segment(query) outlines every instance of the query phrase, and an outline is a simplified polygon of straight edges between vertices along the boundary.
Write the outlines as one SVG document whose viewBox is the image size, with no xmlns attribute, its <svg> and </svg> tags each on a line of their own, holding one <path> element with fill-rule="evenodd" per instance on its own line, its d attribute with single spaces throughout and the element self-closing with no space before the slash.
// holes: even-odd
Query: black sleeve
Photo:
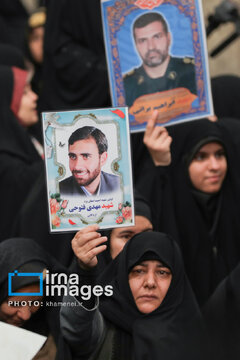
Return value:
<svg viewBox="0 0 240 360">
<path fill-rule="evenodd" d="M 1 165 L 0 170 L 0 185 L 1 183 L 0 192 L 1 200 L 3 205 L 0 211 L 1 220 L 2 220 L 0 228 L 0 239 L 2 239 L 10 237 L 13 225 L 17 218 L 20 210 L 24 203 L 30 190 L 37 180 L 37 178 L 44 175 L 44 165 L 42 160 L 31 163 L 26 162 L 15 156 L 4 153 L 0 154 L 0 161 Z"/>
<path fill-rule="evenodd" d="M 18 195 L 24 199 L 28 193 L 30 189 L 39 176 L 44 176 L 44 164 L 41 158 L 39 156 L 39 161 L 32 162 L 28 162 L 15 155 L 8 153 L 1 153 L 0 158 L 1 165 L 0 172 L 1 184 L 7 186 L 8 186 L 8 191 L 18 192 Z"/>
<path fill-rule="evenodd" d="M 166 196 L 167 187 L 169 174 L 168 173 L 168 166 L 155 166 L 151 159 L 142 164 L 141 171 L 141 175 L 139 175 L 136 181 L 136 189 L 148 202 L 150 204 L 153 222 L 153 229 L 163 231 L 161 225 L 162 221 L 161 221 L 163 209 L 164 200 Z"/>
<path fill-rule="evenodd" d="M 93 288 L 96 283 L 97 271 L 97 267 L 91 268 L 93 269 L 85 270 L 83 269 L 77 264 L 79 266 L 76 268 L 79 276 L 79 282 L 80 286 L 90 286 L 92 290 Z M 91 294 L 91 298 L 89 300 L 85 300 L 80 293 L 78 297 L 77 295 L 76 298 L 85 308 L 90 309 L 94 308 L 94 305 L 95 307 L 97 297 L 95 295 Z M 77 259 L 76 262 L 77 263 Z"/>
</svg>

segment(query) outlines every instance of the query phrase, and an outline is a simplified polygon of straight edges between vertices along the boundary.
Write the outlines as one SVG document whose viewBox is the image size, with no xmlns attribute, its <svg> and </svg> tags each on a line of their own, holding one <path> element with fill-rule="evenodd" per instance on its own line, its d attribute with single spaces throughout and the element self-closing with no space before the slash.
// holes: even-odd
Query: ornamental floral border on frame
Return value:
<svg viewBox="0 0 240 360">
<path fill-rule="evenodd" d="M 104 35 L 112 100 L 114 106 L 129 106 L 130 132 L 144 131 L 149 116 L 154 109 L 159 109 L 158 123 L 168 125 L 197 119 L 213 115 L 213 108 L 208 66 L 208 58 L 202 9 L 200 0 L 101 0 Z M 132 25 L 136 18 L 148 12 L 157 12 L 163 16 L 168 24 L 171 35 L 170 55 L 183 60 L 186 63 L 193 61 L 195 74 L 196 93 L 193 93 L 183 85 L 178 85 L 174 88 L 161 89 L 161 84 L 163 77 L 159 77 L 159 90 L 152 92 L 148 88 L 144 94 L 143 87 L 147 88 L 152 79 L 146 81 L 147 75 L 134 76 L 137 82 L 132 85 L 131 93 L 135 92 L 136 87 L 141 87 L 137 95 L 132 101 L 128 101 L 128 89 L 124 82 L 125 75 L 136 73 L 141 68 L 142 60 L 136 50 L 132 33 Z M 175 80 L 178 74 L 174 69 L 167 74 L 167 81 Z"/>
<path fill-rule="evenodd" d="M 50 112 L 42 112 L 42 118 L 44 133 L 45 163 L 47 179 L 49 221 L 50 225 L 50 232 L 76 231 L 90 224 L 99 224 L 100 229 L 128 226 L 134 226 L 134 210 L 129 130 L 128 115 L 128 108 L 112 108 Z M 94 184 L 94 189 L 90 186 Z"/>
</svg>

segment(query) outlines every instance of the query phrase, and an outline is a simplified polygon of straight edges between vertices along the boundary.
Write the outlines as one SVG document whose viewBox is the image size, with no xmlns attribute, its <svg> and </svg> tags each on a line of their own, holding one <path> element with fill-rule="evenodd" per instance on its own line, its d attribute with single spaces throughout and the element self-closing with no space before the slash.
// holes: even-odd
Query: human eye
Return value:
<svg viewBox="0 0 240 360">
<path fill-rule="evenodd" d="M 142 269 L 137 269 L 133 271 L 137 274 L 143 274 L 144 272 L 144 270 Z"/>
<path fill-rule="evenodd" d="M 162 34 L 160 33 L 158 33 L 154 35 L 155 40 L 156 39 L 160 39 L 162 36 Z"/>
<path fill-rule="evenodd" d="M 142 267 L 136 266 L 138 267 L 134 267 L 131 272 L 136 275 L 140 275 L 145 273 L 143 272 L 145 272 L 143 267 Z"/>
<path fill-rule="evenodd" d="M 23 95 L 27 95 L 31 89 L 29 84 L 26 84 L 24 87 L 23 91 Z"/>
<path fill-rule="evenodd" d="M 202 152 L 198 152 L 194 157 L 194 160 L 198 161 L 202 161 L 206 159 L 206 154 Z"/>
<path fill-rule="evenodd" d="M 215 153 L 215 157 L 218 158 L 226 157 L 226 154 L 224 150 L 222 149 L 220 150 Z"/>
<path fill-rule="evenodd" d="M 141 44 L 142 44 L 147 40 L 144 38 L 140 38 L 139 40 L 138 38 L 138 43 Z"/>
<path fill-rule="evenodd" d="M 76 154 L 72 153 L 69 153 L 68 155 L 71 160 L 76 160 L 77 156 L 76 158 Z"/>
<path fill-rule="evenodd" d="M 163 278 L 170 276 L 171 274 L 171 273 L 170 269 L 166 268 L 162 269 L 164 268 L 162 268 L 157 271 L 159 276 L 161 277 L 165 277 Z"/>
<path fill-rule="evenodd" d="M 120 235 L 120 238 L 126 240 L 127 241 L 131 239 L 133 235 L 131 234 L 128 233 Z"/>
<path fill-rule="evenodd" d="M 83 159 L 86 160 L 90 158 L 92 156 L 88 153 L 83 153 L 85 154 L 82 154 Z"/>
</svg>

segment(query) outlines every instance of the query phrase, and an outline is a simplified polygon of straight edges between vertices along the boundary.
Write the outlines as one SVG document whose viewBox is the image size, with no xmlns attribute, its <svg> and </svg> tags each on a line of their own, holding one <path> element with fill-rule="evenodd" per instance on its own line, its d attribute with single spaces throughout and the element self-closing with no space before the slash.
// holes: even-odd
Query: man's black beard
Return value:
<svg viewBox="0 0 240 360">
<path fill-rule="evenodd" d="M 93 176 L 84 183 L 79 182 L 78 179 L 75 178 L 74 173 L 78 173 L 78 171 L 73 171 L 72 174 L 75 180 L 78 184 L 79 186 L 83 186 L 85 187 L 91 184 L 97 177 L 101 171 L 102 170 L 98 171 L 99 169 L 97 169 L 96 171 L 95 169 Z M 89 175 L 89 170 L 88 173 Z M 96 173 L 97 170 L 98 172 Z"/>
<path fill-rule="evenodd" d="M 154 52 L 159 54 L 162 57 L 160 57 L 158 62 L 154 63 L 147 61 L 147 59 L 146 59 L 148 56 L 152 51 L 151 49 L 146 55 L 144 59 L 143 58 L 143 63 L 147 66 L 152 68 L 157 67 L 162 64 L 163 64 L 166 59 L 167 59 L 168 55 L 168 53 L 164 53 L 157 51 L 159 50 L 154 50 Z"/>
</svg>

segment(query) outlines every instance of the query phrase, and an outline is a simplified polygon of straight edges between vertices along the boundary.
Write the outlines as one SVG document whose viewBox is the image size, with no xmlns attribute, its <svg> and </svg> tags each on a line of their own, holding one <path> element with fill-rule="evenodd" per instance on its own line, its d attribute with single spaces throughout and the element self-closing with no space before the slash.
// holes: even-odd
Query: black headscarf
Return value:
<svg viewBox="0 0 240 360">
<path fill-rule="evenodd" d="M 26 69 L 23 52 L 21 50 L 14 46 L 9 44 L 0 44 L 0 65 L 3 65 L 11 67 L 15 67 L 19 69 L 26 70 Z M 37 123 L 32 125 L 33 126 L 28 127 L 27 132 L 36 138 L 37 138 L 39 142 L 42 142 L 42 130 L 41 123 L 38 121 Z"/>
<path fill-rule="evenodd" d="M 226 132 L 233 142 L 235 146 L 236 156 L 238 156 L 239 158 L 240 150 L 240 135 L 239 137 L 240 129 L 240 123 L 239 119 L 235 118 L 221 118 L 218 120 L 218 124 L 221 129 L 224 133 Z M 239 169 L 239 173 L 240 175 L 240 171 Z"/>
<path fill-rule="evenodd" d="M 237 118 L 240 120 L 240 111 L 239 107 L 240 97 L 240 77 L 232 75 L 221 75 L 211 79 L 211 83 L 213 100 L 214 109 L 216 116 L 220 118 L 224 117 L 228 117 Z"/>
<path fill-rule="evenodd" d="M 0 159 L 1 163 L 0 174 L 0 197 L 3 204 L 0 211 L 1 221 L 1 225 L 0 240 L 9 237 L 11 228 L 17 214 L 29 190 L 40 174 L 43 173 L 43 162 L 36 150 L 26 129 L 20 123 L 11 109 L 12 101 L 14 94 L 14 78 L 12 68 L 5 66 L 0 66 L 0 97 L 1 101 L 0 112 L 0 123 L 1 127 L 0 138 Z"/>
<path fill-rule="evenodd" d="M 1 101 L 0 114 L 1 124 L 0 147 L 0 151 L 8 153 L 18 157 L 29 162 L 40 160 L 40 157 L 34 147 L 27 131 L 21 124 L 20 121 L 13 112 L 13 99 L 15 91 L 22 91 L 23 95 L 23 84 L 21 84 L 22 79 L 18 79 L 14 78 L 14 73 L 13 68 L 6 66 L 1 65 L 0 68 L 0 95 Z M 19 77 L 24 76 L 25 71 L 16 69 L 19 73 Z M 20 82 L 16 86 L 16 80 Z M 19 103 L 21 96 L 19 93 Z M 25 75 L 26 80 L 27 75 Z"/>
<path fill-rule="evenodd" d="M 11 66 L 15 66 L 19 68 L 24 69 L 25 67 L 23 54 L 21 51 L 21 50 L 14 46 L 9 44 L 0 44 L 0 64 L 2 65 Z"/>
<path fill-rule="evenodd" d="M 27 10 L 24 6 L 22 1 L 17 0 L 13 0 L 10 2 L 7 0 L 2 0 L 0 3 L 0 13 L 3 19 L 4 25 L 4 30 L 3 35 L 1 32 L 1 42 L 11 44 L 23 50 L 24 48 L 24 31 L 26 26 L 28 15 Z"/>
<path fill-rule="evenodd" d="M 187 135 L 178 159 L 173 159 L 173 166 L 177 166 L 171 176 L 175 176 L 174 181 L 176 217 L 183 254 L 188 274 L 192 285 L 199 299 L 207 299 L 216 286 L 236 265 L 240 258 L 240 248 L 239 243 L 240 235 L 240 227 L 237 218 L 237 214 L 239 210 L 239 182 L 236 171 L 236 155 L 232 141 L 227 136 L 221 129 L 218 124 L 205 120 L 201 120 L 188 125 Z M 204 140 L 205 143 L 212 142 L 212 139 L 219 139 L 219 143 L 222 143 L 226 152 L 228 167 L 227 174 L 219 193 L 211 196 L 206 199 L 193 192 L 188 180 L 188 165 L 185 161 L 186 157 L 199 142 Z M 213 219 L 210 225 L 207 219 Z"/>
<path fill-rule="evenodd" d="M 149 220 L 152 224 L 152 218 L 151 209 L 149 204 L 143 196 L 141 195 L 135 190 L 134 193 L 134 206 L 135 216 L 142 216 Z M 112 258 L 110 252 L 110 245 L 112 229 L 104 231 L 101 231 L 102 236 L 107 236 L 108 240 L 106 244 L 107 248 L 104 252 L 98 255 L 98 272 L 101 273 L 107 265 L 111 262 Z"/>
<path fill-rule="evenodd" d="M 49 232 L 49 215 L 47 211 L 48 207 L 47 190 L 46 182 L 44 176 L 40 176 L 36 181 L 29 192 L 15 222 L 12 228 L 11 236 L 18 237 L 28 237 L 33 239 L 48 252 L 58 261 L 62 264 L 67 267 L 71 265 L 74 258 L 74 254 L 72 250 L 71 243 L 74 233 L 59 233 L 57 234 Z M 78 267 L 74 261 L 74 270 Z"/>
<path fill-rule="evenodd" d="M 206 301 L 220 281 L 231 272 L 240 259 L 240 225 L 238 220 L 240 187 L 238 173 L 238 156 L 228 132 L 222 130 L 218 124 L 204 119 L 179 125 L 171 133 L 173 138 L 172 147 L 172 164 L 168 167 L 160 167 L 156 168 L 150 163 L 143 165 L 143 172 L 146 176 L 142 181 L 140 190 L 153 205 L 154 224 L 155 228 L 171 234 L 179 243 L 183 256 L 187 274 L 198 301 L 201 305 Z M 227 174 L 221 189 L 214 199 L 210 198 L 211 205 L 208 204 L 209 199 L 204 199 L 194 191 L 188 175 L 188 164 L 186 160 L 199 143 L 204 140 L 205 143 L 214 138 L 223 144 L 226 152 L 228 167 Z M 212 219 L 209 224 L 209 217 L 206 213 L 209 209 Z M 150 186 L 144 187 L 144 183 Z"/>
<path fill-rule="evenodd" d="M 38 7 L 38 8 L 34 10 L 31 14 L 28 19 L 28 22 L 26 30 L 25 49 L 25 56 L 27 60 L 29 63 L 29 67 L 31 67 L 33 72 L 33 75 L 31 81 L 31 86 L 33 91 L 37 94 L 39 94 L 41 90 L 42 84 L 42 64 L 43 60 L 39 62 L 39 59 L 36 59 L 33 54 L 30 47 L 30 42 L 31 34 L 36 30 L 34 29 L 42 28 L 44 29 L 46 21 L 46 9 L 43 7 Z"/>
<path fill-rule="evenodd" d="M 0 305 L 8 296 L 8 273 L 12 273 L 16 270 L 20 270 L 22 272 L 29 272 L 28 269 L 38 269 L 40 273 L 45 269 L 49 270 L 49 274 L 62 272 L 66 273 L 66 269 L 61 265 L 34 241 L 30 239 L 22 238 L 11 238 L 0 243 L 0 252 L 1 256 L 0 267 Z M 50 331 L 56 341 L 59 334 L 60 327 L 59 320 L 59 308 L 49 307 L 43 307 L 26 322 L 23 327 L 29 330 L 48 336 Z M 53 300 L 52 298 L 48 298 L 48 300 Z"/>
<path fill-rule="evenodd" d="M 40 248 L 36 242 L 30 239 L 20 238 L 12 238 L 4 241 L 0 243 L 1 262 L 0 263 L 0 285 L 1 289 L 0 296 L 0 304 L 4 301 L 7 296 L 7 292 L 8 286 L 7 282 L 8 278 L 8 273 L 18 269 L 29 263 L 35 263 L 42 264 L 42 272 L 45 268 L 50 270 L 57 266 L 57 262 L 54 263 L 49 254 L 45 252 L 42 248 Z M 24 270 L 21 271 L 24 272 Z"/>
<path fill-rule="evenodd" d="M 125 246 L 122 252 L 112 261 L 98 280 L 98 283 L 113 286 L 113 296 L 109 297 L 100 298 L 100 309 L 105 318 L 111 323 L 115 325 L 122 335 L 122 339 L 129 339 L 129 335 L 132 341 L 134 360 L 149 359 L 154 360 L 160 357 L 166 360 L 171 359 L 186 359 L 192 350 L 193 343 L 189 331 L 192 325 L 192 321 L 199 315 L 199 310 L 184 271 L 184 268 L 179 248 L 175 242 L 168 236 L 162 233 L 152 232 L 144 232 L 134 236 Z M 129 286 L 128 277 L 130 270 L 148 252 L 154 253 L 156 259 L 160 261 L 170 268 L 172 273 L 172 280 L 168 291 L 162 303 L 156 310 L 149 314 L 140 313 L 136 306 Z M 131 359 L 131 349 L 119 350 L 127 352 Z M 186 350 L 186 340 L 187 342 L 188 350 Z"/>
<path fill-rule="evenodd" d="M 79 1 L 71 0 L 51 0 L 47 5 L 47 21 L 45 31 L 45 40 L 43 72 L 43 88 L 40 100 L 41 110 L 51 110 L 71 108 L 85 108 L 109 106 L 110 102 L 109 89 L 102 28 L 100 5 L 98 0 Z"/>
</svg>

